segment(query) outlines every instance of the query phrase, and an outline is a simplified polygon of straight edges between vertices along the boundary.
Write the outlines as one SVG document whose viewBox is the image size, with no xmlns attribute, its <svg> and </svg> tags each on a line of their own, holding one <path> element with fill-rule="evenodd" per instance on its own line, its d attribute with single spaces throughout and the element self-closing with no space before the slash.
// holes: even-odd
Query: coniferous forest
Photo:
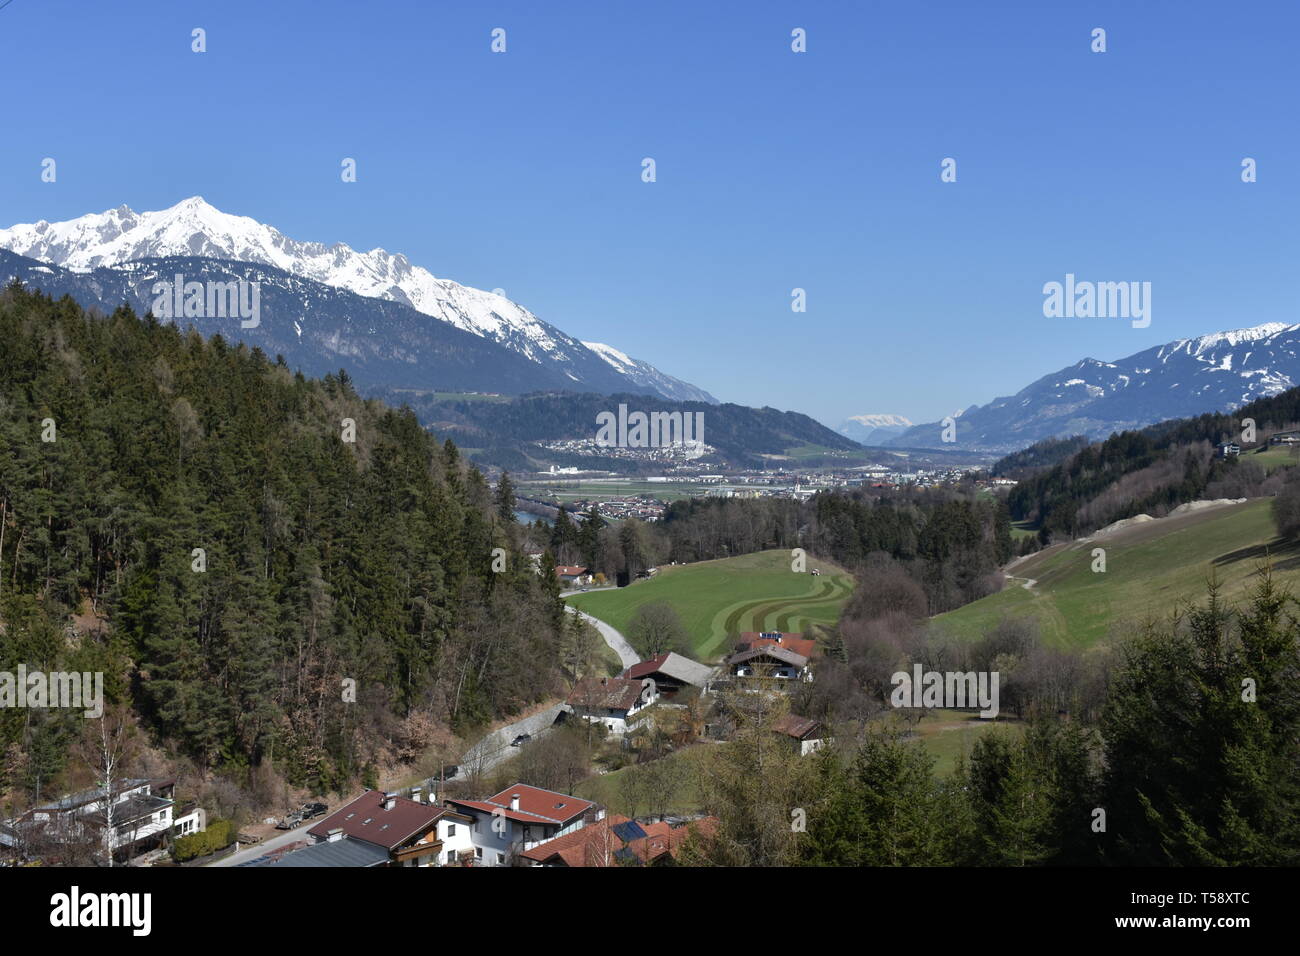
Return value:
<svg viewBox="0 0 1300 956">
<path fill-rule="evenodd" d="M 14 285 L 0 295 L 0 658 L 7 669 L 103 671 L 107 704 L 131 708 L 156 740 L 201 768 L 247 768 L 269 759 L 295 784 L 323 791 L 367 775 L 381 747 L 419 749 L 430 721 L 453 728 L 477 725 L 552 693 L 564 618 L 554 577 L 525 571 L 510 510 L 450 442 L 440 445 L 411 415 L 359 397 L 344 373 L 310 381 L 262 353 L 119 310 L 109 316 L 89 315 L 68 298 L 57 301 Z M 61 773 L 83 721 L 65 710 L 0 709 L 0 752 L 5 753 L 3 789 L 34 796 Z M 494 548 L 503 548 L 506 563 L 493 572 Z"/>
</svg>

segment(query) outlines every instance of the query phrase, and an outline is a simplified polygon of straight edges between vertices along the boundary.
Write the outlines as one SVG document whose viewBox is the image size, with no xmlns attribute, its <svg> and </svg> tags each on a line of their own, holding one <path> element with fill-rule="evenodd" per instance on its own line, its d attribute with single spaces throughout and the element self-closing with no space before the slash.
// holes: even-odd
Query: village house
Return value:
<svg viewBox="0 0 1300 956">
<path fill-rule="evenodd" d="M 360 842 L 384 853 L 383 865 L 407 867 L 450 865 L 469 861 L 474 853 L 469 833 L 473 818 L 452 808 L 421 802 L 418 789 L 412 799 L 371 789 L 306 831 L 318 844 Z M 276 865 L 341 865 L 333 863 L 308 864 L 304 859 L 289 860 L 296 854 L 288 854 Z M 356 853 L 355 848 L 339 846 L 336 853 L 340 858 Z M 322 860 L 331 858 L 330 851 L 320 850 L 315 855 Z"/>
<path fill-rule="evenodd" d="M 773 723 L 772 731 L 787 741 L 799 755 L 804 756 L 817 751 L 829 741 L 823 725 L 816 720 L 787 713 Z"/>
<path fill-rule="evenodd" d="M 469 830 L 474 866 L 511 866 L 522 859 L 521 855 L 542 843 L 575 831 L 604 818 L 604 812 L 591 802 L 568 795 L 523 784 L 516 784 L 484 800 L 448 799 L 447 804 L 459 813 L 472 818 Z"/>
<path fill-rule="evenodd" d="M 58 857 L 60 846 L 79 845 L 97 849 L 105 845 L 105 830 L 112 825 L 107 842 L 115 859 L 124 859 L 165 846 L 172 836 L 188 835 L 206 829 L 206 816 L 202 809 L 192 805 L 178 809 L 173 796 L 175 780 L 132 778 L 114 781 L 111 800 L 105 787 L 87 789 L 35 807 L 0 827 L 0 843 L 22 855 Z"/>
<path fill-rule="evenodd" d="M 633 665 L 620 674 L 623 679 L 640 680 L 648 678 L 654 681 L 657 693 L 664 698 L 672 698 L 685 686 L 703 688 L 714 675 L 715 669 L 696 662 L 674 652 L 666 652 L 646 661 Z"/>
<path fill-rule="evenodd" d="M 654 702 L 658 695 L 655 680 L 648 678 L 637 679 L 602 677 L 588 677 L 579 681 L 566 701 L 575 716 L 593 723 L 603 724 L 613 734 L 622 735 L 627 732 L 630 718 Z"/>
<path fill-rule="evenodd" d="M 712 833 L 717 818 L 704 818 L 676 828 L 665 822 L 641 824 L 624 816 L 611 814 L 603 820 L 576 831 L 538 845 L 522 854 L 522 859 L 532 866 L 564 867 L 658 866 L 671 864 L 676 858 L 683 843 L 692 832 Z"/>
<path fill-rule="evenodd" d="M 793 651 L 779 646 L 765 646 L 739 652 L 727 658 L 726 665 L 732 677 L 742 679 L 752 679 L 776 682 L 779 687 L 779 682 L 812 681 L 812 675 L 808 658 Z"/>
<path fill-rule="evenodd" d="M 586 567 L 557 565 L 554 570 L 561 584 L 574 587 L 589 586 L 595 578 Z"/>
</svg>

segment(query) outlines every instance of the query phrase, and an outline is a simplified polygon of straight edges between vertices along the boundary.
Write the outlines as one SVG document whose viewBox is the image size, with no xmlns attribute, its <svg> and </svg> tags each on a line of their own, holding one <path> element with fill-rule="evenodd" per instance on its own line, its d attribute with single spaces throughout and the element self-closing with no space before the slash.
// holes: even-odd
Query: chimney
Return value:
<svg viewBox="0 0 1300 956">
<path fill-rule="evenodd" d="M 414 786 L 411 791 L 410 799 L 414 802 L 418 804 L 422 802 L 422 787 L 418 786 Z"/>
<path fill-rule="evenodd" d="M 518 811 L 519 809 L 520 795 L 516 793 L 511 796 L 511 802 L 510 806 L 512 811 Z"/>
<path fill-rule="evenodd" d="M 392 792 L 386 792 L 383 801 L 383 808 L 385 811 L 389 811 L 393 810 L 395 806 L 396 794 Z"/>
<path fill-rule="evenodd" d="M 327 831 L 327 841 L 332 843 L 341 841 L 344 837 L 344 832 L 342 828 L 335 828 Z"/>
</svg>

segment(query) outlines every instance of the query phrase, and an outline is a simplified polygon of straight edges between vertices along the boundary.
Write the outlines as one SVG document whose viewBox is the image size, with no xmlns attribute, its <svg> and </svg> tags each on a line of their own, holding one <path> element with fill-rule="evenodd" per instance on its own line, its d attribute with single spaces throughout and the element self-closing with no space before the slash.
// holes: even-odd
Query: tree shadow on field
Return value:
<svg viewBox="0 0 1300 956">
<path fill-rule="evenodd" d="M 1213 559 L 1212 563 L 1215 567 L 1248 560 L 1259 564 L 1268 563 L 1274 571 L 1288 571 L 1300 568 L 1300 541 L 1288 541 L 1277 537 L 1268 543 L 1255 545 L 1222 554 Z"/>
</svg>

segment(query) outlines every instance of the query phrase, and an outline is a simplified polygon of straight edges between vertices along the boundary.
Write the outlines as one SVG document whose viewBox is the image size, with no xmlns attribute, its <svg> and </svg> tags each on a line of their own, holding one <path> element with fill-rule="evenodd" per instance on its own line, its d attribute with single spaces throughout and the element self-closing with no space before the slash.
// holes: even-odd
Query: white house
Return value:
<svg viewBox="0 0 1300 956">
<path fill-rule="evenodd" d="M 472 818 L 468 833 L 473 852 L 473 864 L 477 866 L 498 866 L 513 865 L 523 852 L 551 839 L 581 829 L 587 822 L 602 819 L 605 813 L 590 802 L 569 795 L 517 783 L 484 800 L 447 799 L 446 804 L 459 813 Z"/>
</svg>

